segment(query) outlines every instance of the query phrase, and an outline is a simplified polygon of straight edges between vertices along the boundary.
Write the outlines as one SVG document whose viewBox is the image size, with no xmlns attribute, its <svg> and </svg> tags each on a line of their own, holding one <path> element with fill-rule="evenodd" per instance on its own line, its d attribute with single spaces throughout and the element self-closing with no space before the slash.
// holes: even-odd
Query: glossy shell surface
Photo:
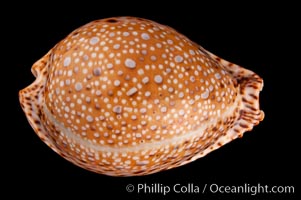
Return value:
<svg viewBox="0 0 301 200">
<path fill-rule="evenodd" d="M 130 17 L 120 17 L 94 21 L 76 29 L 33 65 L 32 71 L 36 78 L 35 82 L 19 92 L 21 105 L 31 125 L 39 137 L 50 147 L 64 158 L 81 167 L 98 173 L 115 176 L 129 176 L 149 174 L 179 166 L 193 161 L 237 138 L 242 136 L 245 131 L 249 131 L 265 117 L 259 107 L 259 94 L 263 85 L 263 80 L 253 72 L 219 58 L 171 28 L 149 20 Z"/>
</svg>

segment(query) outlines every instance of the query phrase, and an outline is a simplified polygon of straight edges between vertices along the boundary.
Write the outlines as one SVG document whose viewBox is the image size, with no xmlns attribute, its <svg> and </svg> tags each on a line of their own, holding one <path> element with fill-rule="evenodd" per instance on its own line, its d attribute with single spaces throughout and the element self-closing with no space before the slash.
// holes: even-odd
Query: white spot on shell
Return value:
<svg viewBox="0 0 301 200">
<path fill-rule="evenodd" d="M 126 59 L 125 62 L 125 66 L 132 69 L 136 67 L 136 62 L 134 60 L 130 59 Z"/>
<path fill-rule="evenodd" d="M 67 75 L 68 76 L 70 77 L 70 75 L 71 77 L 73 73 L 72 70 L 68 70 Z"/>
<path fill-rule="evenodd" d="M 143 69 L 139 69 L 138 72 L 139 75 L 143 75 L 144 74 L 144 70 Z"/>
<path fill-rule="evenodd" d="M 136 165 L 141 166 L 149 164 L 149 161 L 147 160 L 143 160 L 145 161 L 136 161 Z"/>
<path fill-rule="evenodd" d="M 90 40 L 90 44 L 93 45 L 94 45 L 99 42 L 99 38 L 97 37 L 92 37 Z"/>
<path fill-rule="evenodd" d="M 114 86 L 118 87 L 120 85 L 120 81 L 119 80 L 115 80 L 114 82 Z"/>
<path fill-rule="evenodd" d="M 182 92 L 180 92 L 178 96 L 179 98 L 183 98 L 184 97 L 184 93 Z"/>
<path fill-rule="evenodd" d="M 195 55 L 195 52 L 193 50 L 189 50 L 189 52 L 191 55 Z"/>
<path fill-rule="evenodd" d="M 183 57 L 178 55 L 175 57 L 175 62 L 179 63 L 183 61 Z"/>
<path fill-rule="evenodd" d="M 149 78 L 148 77 L 144 77 L 142 80 L 143 83 L 146 84 L 149 82 Z"/>
<path fill-rule="evenodd" d="M 71 58 L 70 57 L 66 57 L 64 60 L 64 67 L 65 67 L 69 66 L 71 62 Z"/>
<path fill-rule="evenodd" d="M 88 122 L 92 122 L 93 121 L 93 117 L 89 115 L 86 117 L 86 119 Z"/>
<path fill-rule="evenodd" d="M 165 113 L 167 111 L 167 107 L 163 106 L 165 107 L 161 107 L 161 109 L 160 109 L 162 113 Z"/>
<path fill-rule="evenodd" d="M 172 87 L 169 87 L 168 90 L 168 92 L 172 93 L 174 90 Z"/>
<path fill-rule="evenodd" d="M 154 56 L 152 56 L 149 58 L 153 61 L 156 61 L 157 60 L 156 56 L 152 55 Z"/>
<path fill-rule="evenodd" d="M 140 52 L 144 55 L 147 55 L 147 50 L 143 50 Z"/>
<path fill-rule="evenodd" d="M 123 36 L 127 36 L 125 37 L 129 36 L 129 32 L 123 32 Z"/>
<path fill-rule="evenodd" d="M 140 111 L 140 113 L 145 114 L 147 110 L 146 108 L 141 108 Z"/>
<path fill-rule="evenodd" d="M 194 76 L 190 76 L 190 80 L 191 82 L 195 82 L 195 77 Z"/>
<path fill-rule="evenodd" d="M 120 106 L 116 106 L 114 107 L 113 108 L 113 112 L 119 114 L 122 112 L 122 107 Z"/>
<path fill-rule="evenodd" d="M 141 35 L 142 39 L 147 40 L 151 39 L 150 38 L 150 36 L 146 33 L 142 33 Z"/>
<path fill-rule="evenodd" d="M 119 70 L 117 73 L 117 75 L 121 76 L 122 74 L 123 76 L 123 71 Z"/>
<path fill-rule="evenodd" d="M 118 44 L 114 44 L 113 48 L 115 49 L 119 49 L 120 47 L 120 45 Z"/>
<path fill-rule="evenodd" d="M 131 88 L 131 89 L 127 91 L 126 95 L 128 96 L 132 96 L 134 94 L 138 91 L 136 87 L 135 87 Z"/>
<path fill-rule="evenodd" d="M 82 84 L 79 82 L 78 81 L 75 85 L 75 89 L 76 91 L 80 91 L 82 88 Z"/>
<path fill-rule="evenodd" d="M 163 82 L 163 79 L 161 75 L 155 75 L 154 79 L 155 83 L 159 84 Z"/>
<path fill-rule="evenodd" d="M 146 91 L 145 94 L 146 97 L 148 97 L 152 94 L 151 93 L 150 91 Z"/>
<path fill-rule="evenodd" d="M 102 91 L 98 90 L 94 93 L 98 96 L 101 96 L 101 92 Z"/>
<path fill-rule="evenodd" d="M 190 100 L 189 101 L 190 106 L 191 105 L 194 104 L 194 100 L 192 99 Z"/>
<path fill-rule="evenodd" d="M 112 63 L 108 63 L 107 66 L 108 69 L 112 69 L 113 68 L 113 64 Z"/>
<path fill-rule="evenodd" d="M 216 73 L 215 76 L 216 79 L 220 79 L 221 77 L 222 76 L 218 73 Z"/>
<path fill-rule="evenodd" d="M 185 112 L 182 108 L 179 112 L 179 115 L 182 116 L 186 113 Z"/>
<path fill-rule="evenodd" d="M 157 126 L 155 125 L 153 125 L 149 128 L 154 131 L 155 130 L 157 129 Z"/>
<path fill-rule="evenodd" d="M 98 76 L 101 74 L 101 68 L 98 67 L 93 70 L 93 75 Z"/>
<path fill-rule="evenodd" d="M 69 112 L 70 111 L 69 107 L 65 106 L 67 107 L 64 108 L 65 112 Z"/>
<path fill-rule="evenodd" d="M 161 48 L 163 46 L 159 43 L 156 44 L 157 48 Z"/>
<path fill-rule="evenodd" d="M 68 79 L 65 81 L 66 85 L 70 85 L 71 82 L 70 79 Z"/>
<path fill-rule="evenodd" d="M 207 99 L 209 96 L 209 91 L 207 88 L 206 91 L 201 94 L 201 98 L 203 99 Z"/>
</svg>

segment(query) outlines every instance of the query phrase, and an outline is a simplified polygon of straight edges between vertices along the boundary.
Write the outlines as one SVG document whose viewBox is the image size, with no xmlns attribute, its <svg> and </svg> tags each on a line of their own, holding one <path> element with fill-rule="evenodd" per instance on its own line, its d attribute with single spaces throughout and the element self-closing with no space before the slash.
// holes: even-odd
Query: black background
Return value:
<svg viewBox="0 0 301 200">
<path fill-rule="evenodd" d="M 30 9 L 25 5 L 18 4 L 7 8 L 11 11 L 3 18 L 2 43 L 7 45 L 3 60 L 7 61 L 7 65 L 2 67 L 10 71 L 2 75 L 11 81 L 4 81 L 5 96 L 9 106 L 4 106 L 3 112 L 9 111 L 5 118 L 3 126 L 3 138 L 3 175 L 7 191 L 14 190 L 9 195 L 20 195 L 31 198 L 48 196 L 72 198 L 82 195 L 92 196 L 96 199 L 107 199 L 121 195 L 123 199 L 147 199 L 147 194 L 128 193 L 125 189 L 127 184 L 145 183 L 149 185 L 153 183 L 159 183 L 171 186 L 177 183 L 183 184 L 192 183 L 201 186 L 214 183 L 222 185 L 241 185 L 247 183 L 255 185 L 259 183 L 263 185 L 295 185 L 295 193 L 298 193 L 297 181 L 300 176 L 300 170 L 297 135 L 300 134 L 298 119 L 299 108 L 295 96 L 298 92 L 299 80 L 294 77 L 300 64 L 299 58 L 293 55 L 298 41 L 292 38 L 297 34 L 295 28 L 298 24 L 297 15 L 292 8 L 282 4 L 264 6 L 259 4 L 255 5 L 247 4 L 229 6 L 220 4 L 206 5 L 202 1 L 199 5 L 184 1 L 179 4 L 174 2 L 166 7 L 159 3 L 142 1 L 138 3 L 128 3 L 110 2 L 94 4 L 90 2 L 73 3 L 68 6 L 42 4 Z M 171 26 L 211 52 L 225 59 L 249 69 L 260 75 L 264 80 L 264 87 L 260 97 L 261 108 L 265 113 L 265 119 L 250 132 L 246 133 L 242 139 L 238 139 L 209 154 L 205 157 L 194 162 L 181 167 L 147 176 L 122 178 L 96 174 L 77 167 L 62 158 L 45 145 L 36 135 L 27 121 L 19 105 L 18 98 L 18 91 L 33 82 L 34 78 L 30 71 L 31 65 L 74 29 L 90 21 L 113 16 L 135 16 L 150 19 Z M 291 199 L 296 198 L 297 194 L 242 195 L 236 194 L 229 194 L 225 196 L 237 199 Z M 224 199 L 223 194 L 211 194 L 208 190 L 207 194 L 173 194 L 176 199 Z M 165 196 L 158 194 L 152 198 L 165 199 L 172 195 Z"/>
</svg>

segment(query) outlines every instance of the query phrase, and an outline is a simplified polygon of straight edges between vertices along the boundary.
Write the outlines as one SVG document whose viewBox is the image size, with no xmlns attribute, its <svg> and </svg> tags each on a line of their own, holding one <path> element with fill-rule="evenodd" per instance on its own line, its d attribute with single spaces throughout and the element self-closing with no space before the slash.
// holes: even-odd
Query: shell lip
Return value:
<svg viewBox="0 0 301 200">
<path fill-rule="evenodd" d="M 51 148 L 56 152 L 59 153 L 59 152 L 43 124 L 41 120 L 42 111 L 41 106 L 43 105 L 44 101 L 43 97 L 44 89 L 47 79 L 49 63 L 48 62 L 51 54 L 51 50 L 39 60 L 33 64 L 31 70 L 33 74 L 36 78 L 34 82 L 25 88 L 19 91 L 19 98 L 20 104 L 24 112 L 29 123 L 39 137 L 44 142 Z"/>
</svg>

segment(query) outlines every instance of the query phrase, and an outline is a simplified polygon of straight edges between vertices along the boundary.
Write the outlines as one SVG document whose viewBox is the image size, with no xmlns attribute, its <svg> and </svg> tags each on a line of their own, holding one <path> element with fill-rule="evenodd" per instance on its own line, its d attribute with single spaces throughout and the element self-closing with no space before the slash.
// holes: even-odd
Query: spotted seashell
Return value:
<svg viewBox="0 0 301 200">
<path fill-rule="evenodd" d="M 235 139 L 242 136 L 245 131 L 249 131 L 263 119 L 263 113 L 259 108 L 259 94 L 263 85 L 263 80 L 253 72 L 219 58 L 171 28 L 148 20 L 129 17 L 121 17 L 94 21 L 75 30 L 33 65 L 32 71 L 36 78 L 35 82 L 20 92 L 20 102 L 30 124 L 41 139 L 58 154 L 76 165 L 95 172 L 115 176 L 129 176 L 149 174 L 183 165 L 204 156 L 210 152 Z"/>
</svg>

